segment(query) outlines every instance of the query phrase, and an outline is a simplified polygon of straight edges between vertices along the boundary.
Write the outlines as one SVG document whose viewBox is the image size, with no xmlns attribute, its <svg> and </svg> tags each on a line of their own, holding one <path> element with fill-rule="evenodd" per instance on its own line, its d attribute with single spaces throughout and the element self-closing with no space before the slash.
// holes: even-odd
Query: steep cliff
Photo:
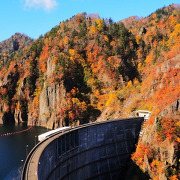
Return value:
<svg viewBox="0 0 180 180">
<path fill-rule="evenodd" d="M 180 125 L 179 121 L 180 117 L 180 108 L 179 104 L 180 102 L 180 98 L 170 105 L 163 109 L 154 122 L 150 123 L 149 122 L 145 122 L 141 137 L 137 146 L 136 152 L 132 156 L 132 158 L 136 163 L 143 171 L 148 173 L 152 179 L 160 179 L 164 180 L 171 179 L 178 179 L 180 174 L 179 173 L 180 163 L 179 165 L 180 159 L 180 155 L 179 151 L 180 147 Z"/>
<path fill-rule="evenodd" d="M 167 106 L 179 98 L 180 94 L 179 77 L 180 72 L 179 57 L 179 24 L 180 10 L 179 6 L 171 5 L 171 6 L 160 9 L 145 18 L 139 18 L 135 17 L 123 21 L 124 23 L 115 23 L 110 20 L 103 20 L 97 15 L 88 15 L 84 13 L 75 16 L 51 29 L 48 33 L 34 41 L 29 46 L 21 45 L 22 49 L 18 49 L 16 45 L 22 43 L 14 43 L 14 49 L 15 53 L 12 58 L 9 58 L 8 63 L 3 59 L 0 67 L 1 71 L 0 78 L 0 96 L 1 118 L 5 123 L 9 120 L 18 122 L 21 121 L 26 121 L 30 124 L 34 124 L 44 126 L 51 128 L 67 125 L 72 125 L 72 126 L 97 120 L 99 121 L 112 118 L 129 117 L 136 109 L 144 109 L 152 111 L 152 117 L 151 121 Z M 5 52 L 3 46 L 0 52 Z"/>
<path fill-rule="evenodd" d="M 34 40 L 25 35 L 18 33 L 16 33 L 7 40 L 0 42 L 0 68 L 1 72 L 0 77 L 0 92 L 1 90 L 0 97 L 0 110 L 1 108 L 0 117 L 0 123 L 19 121 L 23 119 L 20 117 L 24 115 L 17 109 L 14 106 L 15 103 L 13 98 L 17 92 L 19 94 L 16 89 L 18 86 L 18 82 L 20 75 L 18 74 L 20 74 L 18 66 L 14 61 L 20 57 L 23 53 L 24 49 L 28 47 L 33 41 Z"/>
<path fill-rule="evenodd" d="M 136 150 L 132 157 L 138 166 L 149 174 L 152 179 L 177 179 L 180 177 L 179 172 L 179 160 L 180 126 L 179 120 L 180 74 L 180 7 L 174 4 L 160 9 L 145 18 L 131 17 L 115 24 L 111 19 L 107 20 L 102 19 L 96 14 L 87 15 L 86 13 L 79 14 L 61 23 L 52 29 L 43 36 L 34 41 L 26 36 L 17 33 L 8 40 L 0 43 L 0 123 L 17 122 L 25 121 L 30 125 L 36 125 L 50 128 L 54 128 L 68 125 L 73 126 L 89 122 L 106 120 L 113 118 L 128 117 L 132 115 L 134 111 L 141 109 L 151 111 L 151 118 L 145 123 L 141 137 Z"/>
</svg>

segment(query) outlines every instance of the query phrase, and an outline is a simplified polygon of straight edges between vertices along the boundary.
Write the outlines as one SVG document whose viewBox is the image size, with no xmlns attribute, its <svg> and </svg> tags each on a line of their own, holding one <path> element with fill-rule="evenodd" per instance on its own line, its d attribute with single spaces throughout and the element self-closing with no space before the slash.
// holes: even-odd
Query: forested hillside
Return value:
<svg viewBox="0 0 180 180">
<path fill-rule="evenodd" d="M 17 53 L 20 58 L 20 53 L 25 46 L 29 46 L 33 39 L 32 39 L 25 35 L 18 33 L 16 33 L 7 40 L 0 42 L 0 59 L 1 65 L 0 67 L 2 71 L 2 69 L 5 65 L 7 69 L 11 60 L 12 61 L 14 57 L 15 59 L 15 53 L 16 55 Z"/>
<path fill-rule="evenodd" d="M 180 9 L 179 5 L 172 5 L 158 10 L 145 18 L 132 17 L 116 23 L 111 19 L 102 19 L 96 14 L 87 15 L 86 13 L 79 14 L 59 24 L 44 35 L 33 41 L 26 37 L 22 36 L 23 42 L 15 40 L 12 44 L 0 42 L 0 116 L 3 123 L 27 121 L 30 124 L 54 128 L 69 125 L 74 126 L 89 122 L 106 120 L 112 118 L 132 117 L 134 111 L 141 109 L 152 111 L 151 119 L 145 123 L 143 134 L 137 148 L 137 152 L 131 157 L 143 170 L 148 172 L 153 179 L 160 179 L 165 178 L 174 179 L 180 177 L 179 172 L 179 161 L 180 125 L 179 121 L 180 113 L 179 103 L 180 91 Z"/>
<path fill-rule="evenodd" d="M 118 24 L 114 23 L 110 20 L 106 20 L 100 19 L 98 15 L 88 15 L 84 13 L 75 16 L 55 27 L 43 37 L 41 37 L 32 43 L 31 46 L 24 48 L 22 53 L 18 54 L 19 58 L 12 58 L 8 67 L 2 65 L 1 78 L 2 85 L 1 88 L 1 100 L 2 118 L 5 123 L 8 119 L 8 116 L 13 115 L 17 121 L 28 121 L 28 123 L 42 124 L 44 126 L 55 127 L 67 124 L 85 123 L 91 121 L 95 121 L 100 116 L 102 112 L 107 111 L 106 115 L 103 119 L 112 118 L 117 111 L 119 117 L 121 113 L 120 110 L 123 106 L 123 103 L 131 93 L 125 95 L 123 92 L 127 85 L 133 87 L 133 82 L 139 83 L 141 76 L 138 71 L 137 67 L 138 63 L 137 51 L 138 47 L 135 37 L 122 23 Z"/>
<path fill-rule="evenodd" d="M 145 122 L 142 133 L 143 133 L 137 146 L 136 152 L 132 156 L 132 158 L 141 169 L 149 174 L 152 179 L 167 179 L 176 180 L 180 179 L 180 111 L 180 40 L 180 5 L 172 5 L 158 10 L 146 18 L 131 17 L 122 21 L 129 30 L 133 33 L 140 48 L 137 51 L 138 59 L 141 60 L 138 66 L 138 71 L 142 76 L 142 81 L 140 84 L 140 93 L 135 95 L 131 94 L 132 100 L 128 107 L 133 108 L 147 109 L 153 112 L 149 121 Z M 147 52 L 144 60 L 144 56 L 143 49 Z"/>
</svg>

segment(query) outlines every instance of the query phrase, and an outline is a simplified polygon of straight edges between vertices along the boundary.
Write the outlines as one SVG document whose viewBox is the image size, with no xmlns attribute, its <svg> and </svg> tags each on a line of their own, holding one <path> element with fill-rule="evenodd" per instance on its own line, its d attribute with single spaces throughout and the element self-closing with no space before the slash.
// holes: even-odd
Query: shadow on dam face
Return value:
<svg viewBox="0 0 180 180">
<path fill-rule="evenodd" d="M 131 153 L 135 150 L 135 144 L 137 143 L 142 124 L 144 120 L 143 118 L 132 118 L 130 119 L 124 119 L 118 120 L 108 121 L 101 123 L 90 124 L 81 126 L 59 136 L 54 140 L 46 146 L 41 155 L 39 160 L 38 173 L 38 179 L 41 180 L 63 180 L 83 180 L 87 179 L 98 180 L 111 180 L 126 179 L 126 173 L 130 171 L 129 169 L 131 161 L 130 157 Z"/>
</svg>

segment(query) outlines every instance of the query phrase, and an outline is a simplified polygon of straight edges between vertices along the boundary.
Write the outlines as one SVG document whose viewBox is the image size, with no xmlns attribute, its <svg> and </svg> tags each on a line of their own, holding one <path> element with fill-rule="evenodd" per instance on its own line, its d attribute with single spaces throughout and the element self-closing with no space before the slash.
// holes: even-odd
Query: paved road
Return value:
<svg viewBox="0 0 180 180">
<path fill-rule="evenodd" d="M 42 143 L 40 144 L 42 145 L 37 146 L 37 148 L 35 147 L 32 151 L 33 153 L 31 154 L 30 152 L 29 157 L 30 159 L 26 158 L 28 159 L 26 171 L 24 175 L 24 177 L 22 177 L 22 180 L 38 180 L 38 178 L 37 173 L 39 160 L 42 153 L 46 146 L 55 139 L 57 138 L 57 135 L 53 136 L 53 137 L 46 140 Z"/>
</svg>

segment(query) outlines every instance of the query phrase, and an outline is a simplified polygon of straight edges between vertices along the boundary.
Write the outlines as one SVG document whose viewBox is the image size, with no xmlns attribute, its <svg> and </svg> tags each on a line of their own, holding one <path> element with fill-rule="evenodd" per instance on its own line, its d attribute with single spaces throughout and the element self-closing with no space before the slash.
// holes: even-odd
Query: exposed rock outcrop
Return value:
<svg viewBox="0 0 180 180">
<path fill-rule="evenodd" d="M 164 109 L 163 109 L 159 115 L 163 117 L 163 116 L 167 117 L 168 116 L 174 116 L 172 117 L 179 116 L 180 114 L 180 99 L 178 99 L 178 100 L 174 102 L 169 106 Z"/>
<path fill-rule="evenodd" d="M 177 172 L 177 171 L 179 167 L 179 159 L 180 157 L 178 151 L 179 146 L 177 142 L 171 137 L 164 139 L 165 140 L 160 139 L 159 132 L 159 122 L 164 123 L 160 121 L 161 119 L 166 118 L 172 119 L 170 122 L 172 123 L 172 127 L 169 125 L 167 128 L 173 128 L 173 124 L 174 122 L 174 127 L 178 122 L 180 118 L 180 109 L 179 105 L 180 99 L 177 100 L 170 105 L 168 107 L 164 108 L 156 119 L 157 120 L 152 123 L 147 123 L 145 124 L 138 144 L 144 144 L 144 147 L 148 145 L 149 149 L 150 147 L 149 152 L 144 153 L 143 159 L 143 163 L 140 165 L 141 169 L 149 174 L 151 178 L 156 178 L 162 180 L 167 180 L 169 176 L 173 176 L 173 172 Z M 161 135 L 165 136 L 165 133 Z M 166 123 L 168 122 L 163 122 Z"/>
<path fill-rule="evenodd" d="M 41 92 L 39 100 L 39 118 L 38 125 L 43 126 L 45 126 L 52 129 L 53 128 L 57 127 L 56 120 L 56 112 L 57 106 L 59 106 L 58 102 L 60 102 L 60 97 L 62 100 L 64 96 L 65 98 L 65 90 L 62 84 L 60 85 L 51 85 L 51 86 L 46 83 L 44 83 L 44 86 Z"/>
</svg>

